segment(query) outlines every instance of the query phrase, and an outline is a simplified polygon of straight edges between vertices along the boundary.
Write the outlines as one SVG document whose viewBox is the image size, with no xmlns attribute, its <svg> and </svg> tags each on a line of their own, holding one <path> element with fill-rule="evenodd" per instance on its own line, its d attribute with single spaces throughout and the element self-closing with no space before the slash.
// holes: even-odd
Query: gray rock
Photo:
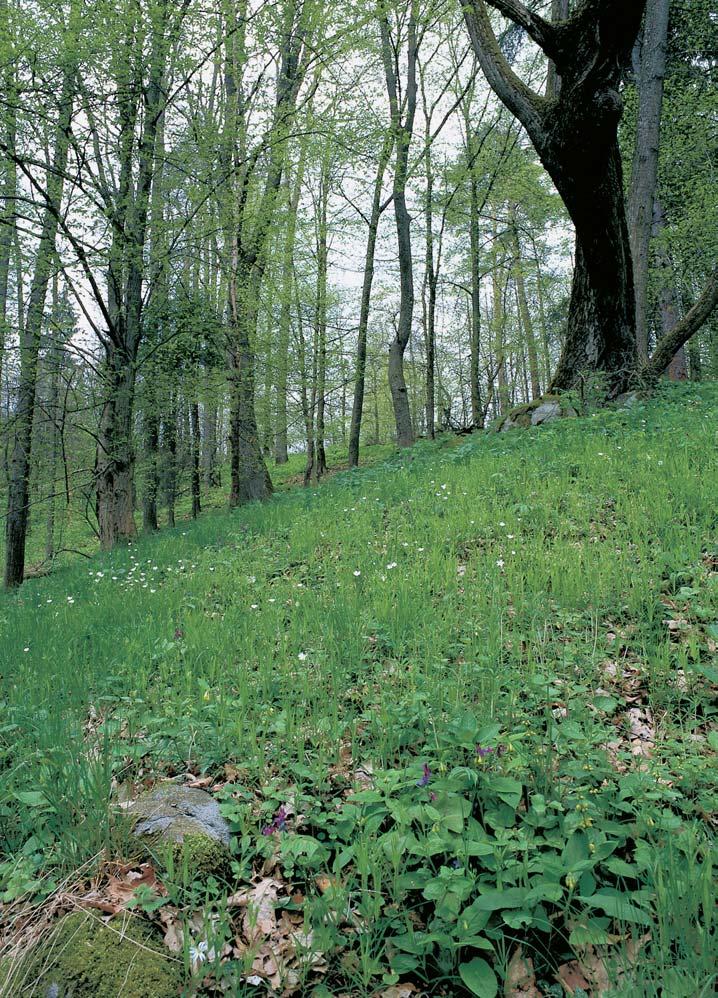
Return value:
<svg viewBox="0 0 718 998">
<path fill-rule="evenodd" d="M 531 425 L 536 426 L 561 418 L 562 414 L 562 408 L 560 402 L 545 402 L 533 409 L 531 416 Z"/>
<path fill-rule="evenodd" d="M 203 835 L 226 846 L 230 844 L 230 831 L 228 823 L 221 815 L 219 805 L 211 795 L 201 790 L 168 783 L 158 786 L 139 797 L 127 810 L 127 814 L 134 822 L 133 832 L 136 836 L 159 838 L 171 842 L 183 842 L 186 836 Z"/>
</svg>

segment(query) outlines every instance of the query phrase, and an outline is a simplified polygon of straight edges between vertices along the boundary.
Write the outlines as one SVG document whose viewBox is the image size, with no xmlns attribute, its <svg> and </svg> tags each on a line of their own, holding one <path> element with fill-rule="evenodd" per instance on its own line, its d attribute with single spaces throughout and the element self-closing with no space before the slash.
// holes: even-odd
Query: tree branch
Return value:
<svg viewBox="0 0 718 998">
<path fill-rule="evenodd" d="M 674 329 L 661 338 L 649 362 L 646 370 L 650 379 L 657 379 L 662 375 L 679 349 L 699 330 L 718 306 L 718 265 L 716 265 L 700 298 L 683 319 Z"/>
<path fill-rule="evenodd" d="M 547 103 L 545 99 L 534 92 L 515 74 L 501 51 L 490 21 L 485 0 L 467 0 L 463 7 L 463 12 L 473 47 L 482 70 L 490 86 L 505 105 L 525 127 L 534 143 L 540 145 L 544 134 L 543 109 Z"/>
<path fill-rule="evenodd" d="M 556 55 L 557 42 L 556 31 L 551 24 L 538 15 L 531 12 L 518 0 L 488 0 L 491 6 L 525 30 L 529 36 L 542 50 L 550 59 L 554 59 Z"/>
</svg>

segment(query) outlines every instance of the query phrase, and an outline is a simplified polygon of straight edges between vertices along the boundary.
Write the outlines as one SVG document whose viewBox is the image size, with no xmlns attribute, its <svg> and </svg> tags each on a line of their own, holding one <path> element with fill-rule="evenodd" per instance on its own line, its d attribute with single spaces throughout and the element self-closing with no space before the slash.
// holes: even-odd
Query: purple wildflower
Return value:
<svg viewBox="0 0 718 998">
<path fill-rule="evenodd" d="M 429 794 L 429 798 L 431 802 L 433 802 L 437 800 L 437 795 L 432 790 Z"/>
<path fill-rule="evenodd" d="M 288 816 L 289 816 L 285 806 L 283 805 L 279 807 L 279 808 L 273 818 L 272 823 L 262 828 L 262 835 L 267 836 L 271 835 L 275 832 L 280 832 L 286 830 L 286 824 Z"/>
<path fill-rule="evenodd" d="M 426 787 L 429 783 L 432 777 L 432 773 L 430 768 L 427 763 L 424 763 L 423 768 L 423 774 L 421 778 L 416 785 L 418 787 Z"/>
<path fill-rule="evenodd" d="M 477 744 L 476 749 L 476 754 L 479 759 L 482 760 L 495 752 L 494 748 L 490 747 L 483 747 Z"/>
<path fill-rule="evenodd" d="M 174 636 L 175 640 L 179 640 L 183 638 L 184 637 L 184 633 L 182 629 L 178 627 L 178 628 L 175 629 Z"/>
</svg>

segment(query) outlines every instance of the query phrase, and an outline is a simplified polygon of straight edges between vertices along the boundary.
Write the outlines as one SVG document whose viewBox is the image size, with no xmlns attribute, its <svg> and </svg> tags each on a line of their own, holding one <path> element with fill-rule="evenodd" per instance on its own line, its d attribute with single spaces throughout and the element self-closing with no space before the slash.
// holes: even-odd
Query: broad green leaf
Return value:
<svg viewBox="0 0 718 998">
<path fill-rule="evenodd" d="M 496 976 L 488 963 L 480 958 L 475 958 L 469 962 L 461 964 L 459 968 L 459 973 L 463 982 L 470 991 L 479 998 L 495 998 L 498 991 L 498 982 Z"/>
</svg>

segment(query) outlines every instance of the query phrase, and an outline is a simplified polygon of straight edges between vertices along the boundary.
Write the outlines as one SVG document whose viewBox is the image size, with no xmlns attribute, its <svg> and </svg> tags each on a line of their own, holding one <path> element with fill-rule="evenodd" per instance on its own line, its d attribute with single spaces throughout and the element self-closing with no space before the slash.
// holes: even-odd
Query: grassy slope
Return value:
<svg viewBox="0 0 718 998">
<path fill-rule="evenodd" d="M 571 953 L 565 937 L 581 915 L 593 933 L 616 932 L 615 914 L 648 940 L 640 984 L 623 981 L 618 994 L 646 994 L 669 974 L 675 996 L 710 989 L 715 958 L 706 890 L 714 860 L 705 839 L 716 816 L 715 642 L 718 637 L 718 391 L 689 385 L 630 412 L 607 413 L 537 431 L 426 443 L 375 467 L 339 475 L 318 490 L 286 490 L 267 505 L 219 513 L 33 582 L 0 603 L 1 751 L 0 846 L 10 858 L 0 869 L 8 899 L 48 870 L 76 867 L 109 843 L 107 808 L 110 779 L 132 786 L 159 773 L 207 772 L 232 783 L 222 791 L 237 834 L 237 875 L 246 875 L 279 849 L 283 876 L 305 891 L 307 920 L 320 928 L 335 993 L 369 994 L 393 970 L 457 995 L 464 986 L 485 956 L 500 976 L 516 939 L 523 939 L 545 980 Z M 316 873 L 341 872 L 342 896 L 370 926 L 367 934 L 326 936 L 326 898 L 312 889 Z M 524 919 L 497 907 L 461 932 L 456 914 L 495 886 L 525 891 L 516 903 Z M 305 817 L 273 837 L 259 831 L 287 800 Z M 343 782 L 370 786 L 348 803 Z M 437 938 L 406 943 L 418 925 Z M 87 723 L 90 705 L 97 746 L 90 752 Z M 475 744 L 507 751 L 476 757 Z M 527 899 L 528 886 L 551 885 Z"/>
</svg>

